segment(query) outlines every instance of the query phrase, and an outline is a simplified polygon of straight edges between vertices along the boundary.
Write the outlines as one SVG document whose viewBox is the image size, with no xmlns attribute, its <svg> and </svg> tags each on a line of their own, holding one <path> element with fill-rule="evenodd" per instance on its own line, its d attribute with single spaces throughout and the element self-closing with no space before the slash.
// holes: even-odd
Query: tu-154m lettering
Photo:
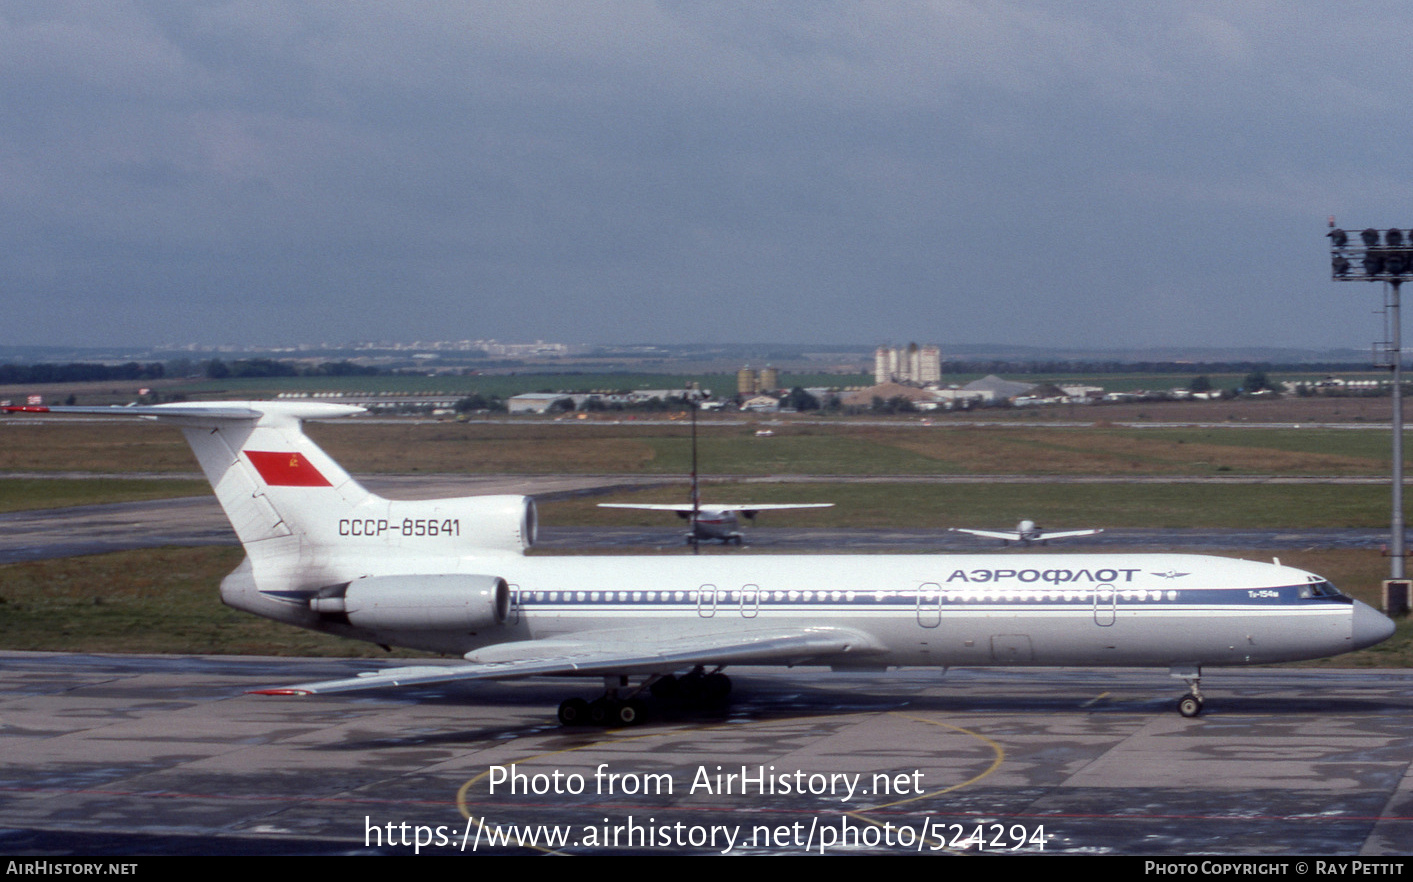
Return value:
<svg viewBox="0 0 1413 882">
<path fill-rule="evenodd" d="M 309 694 L 464 680 L 576 674 L 603 677 L 606 690 L 597 699 L 568 698 L 558 708 L 561 722 L 631 724 L 642 716 L 644 690 L 719 697 L 730 689 L 723 668 L 739 665 L 806 666 L 875 670 L 898 666 L 1147 666 L 1165 668 L 1189 684 L 1178 709 L 1189 717 L 1201 712 L 1200 668 L 1293 661 L 1343 653 L 1380 642 L 1394 632 L 1391 620 L 1312 574 L 1291 567 L 1208 556 L 1147 554 L 981 555 L 526 556 L 536 534 L 536 506 L 525 496 L 493 496 L 411 501 L 387 500 L 364 489 L 302 432 L 302 421 L 353 415 L 362 408 L 319 402 L 213 402 L 118 408 L 9 408 L 25 410 L 149 417 L 181 427 L 245 550 L 246 560 L 220 583 L 224 603 L 267 618 L 344 637 L 461 656 L 464 665 L 396 667 L 345 680 L 283 686 L 266 692 Z"/>
</svg>

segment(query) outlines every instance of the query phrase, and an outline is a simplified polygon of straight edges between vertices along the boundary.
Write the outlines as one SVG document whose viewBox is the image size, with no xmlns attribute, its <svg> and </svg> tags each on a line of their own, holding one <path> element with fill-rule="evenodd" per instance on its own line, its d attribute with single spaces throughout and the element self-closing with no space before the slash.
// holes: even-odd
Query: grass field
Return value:
<svg viewBox="0 0 1413 882">
<path fill-rule="evenodd" d="M 81 479 L 35 479 L 9 478 L 0 480 L 0 512 L 7 512 L 120 502 L 128 502 L 210 494 L 209 485 L 203 480 L 161 479 L 155 480 L 115 478 Z"/>
<path fill-rule="evenodd" d="M 905 475 L 915 474 L 1348 475 L 1382 474 L 1388 470 L 1388 435 L 1378 430 L 1229 428 L 1127 429 L 1110 427 L 1044 428 L 958 424 L 924 425 L 914 420 L 879 426 L 840 423 L 772 425 L 773 437 L 758 437 L 755 423 L 703 424 L 699 430 L 699 465 L 704 474 L 820 474 Z M 688 473 L 690 466 L 690 437 L 687 425 L 609 425 L 593 422 L 540 423 L 519 424 L 449 423 L 388 426 L 354 422 L 312 425 L 309 434 L 353 472 L 590 473 Z"/>
<path fill-rule="evenodd" d="M 703 474 L 770 475 L 1103 475 L 1108 476 L 1381 475 L 1387 467 L 1383 432 L 1328 429 L 1277 430 L 1264 428 L 1162 429 L 987 427 L 933 427 L 901 422 L 886 427 L 838 425 L 782 426 L 774 437 L 758 438 L 750 425 L 707 426 L 699 441 Z M 1044 523 L 1125 527 L 1379 527 L 1387 521 L 1387 491 L 1379 485 L 997 484 L 980 485 L 882 484 L 708 484 L 708 501 L 836 502 L 834 510 L 770 516 L 773 525 L 950 527 L 1012 524 L 1025 516 Z M 355 475 L 435 473 L 506 474 L 565 473 L 686 475 L 691 450 L 686 426 L 529 423 L 353 423 L 311 425 L 311 435 Z M 126 473 L 171 474 L 196 472 L 196 465 L 179 432 L 142 423 L 100 424 L 0 420 L 0 471 L 83 471 L 113 476 L 103 481 L 0 479 L 0 511 L 199 494 L 210 492 L 201 480 L 127 480 Z M 651 524 L 650 515 L 596 509 L 595 501 L 680 502 L 686 497 L 685 477 L 680 487 L 544 505 L 546 524 Z"/>
<path fill-rule="evenodd" d="M 240 654 L 347 657 L 383 657 L 389 654 L 375 646 L 334 638 L 283 625 L 223 606 L 218 595 L 219 580 L 238 565 L 244 554 L 239 548 L 163 548 L 30 562 L 0 566 L 0 646 L 6 649 L 97 652 Z M 415 657 L 415 653 L 405 652 L 396 656 Z"/>
<path fill-rule="evenodd" d="M 1388 472 L 1388 432 L 1375 429 L 1274 429 L 1257 427 L 1128 429 L 1101 425 L 1077 428 L 944 423 L 928 426 L 914 419 L 864 426 L 842 420 L 817 424 L 772 423 L 773 437 L 756 437 L 757 422 L 704 423 L 699 434 L 699 463 L 704 474 L 825 474 L 898 475 L 954 474 L 1101 475 L 1374 475 Z M 474 474 L 616 473 L 685 474 L 690 466 L 689 428 L 683 424 L 607 424 L 593 421 L 453 422 L 372 423 L 354 420 L 308 426 L 309 434 L 353 474 L 469 473 Z M 0 472 L 192 473 L 197 467 L 179 432 L 146 423 L 58 422 L 0 418 Z"/>
</svg>

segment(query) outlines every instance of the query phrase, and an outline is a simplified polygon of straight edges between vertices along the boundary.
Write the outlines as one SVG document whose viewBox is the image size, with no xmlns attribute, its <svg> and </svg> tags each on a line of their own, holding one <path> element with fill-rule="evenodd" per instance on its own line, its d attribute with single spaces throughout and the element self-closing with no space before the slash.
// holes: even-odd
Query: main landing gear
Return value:
<svg viewBox="0 0 1413 882">
<path fill-rule="evenodd" d="M 723 703 L 731 692 L 731 681 L 719 668 L 707 674 L 701 665 L 681 677 L 673 675 L 653 675 L 636 688 L 630 688 L 626 675 L 605 676 L 605 694 L 592 702 L 577 698 L 570 698 L 561 703 L 558 710 L 558 719 L 565 727 L 586 725 L 616 727 L 635 725 L 645 720 L 647 705 L 640 697 L 647 690 L 656 701 L 692 707 L 707 707 Z"/>
<path fill-rule="evenodd" d="M 607 695 L 591 702 L 580 698 L 570 698 L 561 703 L 558 710 L 558 719 L 563 726 L 591 725 L 616 727 L 634 725 L 641 721 L 646 710 L 643 702 L 636 698 L 623 700 Z"/>
<path fill-rule="evenodd" d="M 1204 700 L 1200 691 L 1200 668 L 1196 666 L 1172 666 L 1170 670 L 1170 676 L 1182 679 L 1188 684 L 1189 693 L 1181 698 L 1177 705 L 1178 712 L 1184 717 L 1191 718 L 1198 716 L 1203 710 Z"/>
<path fill-rule="evenodd" d="M 743 534 L 738 533 L 734 533 L 729 536 L 719 538 L 723 545 L 729 545 L 733 544 L 740 548 L 743 544 Z M 688 534 L 685 538 L 685 542 L 691 546 L 698 546 L 702 539 L 694 534 Z"/>
</svg>

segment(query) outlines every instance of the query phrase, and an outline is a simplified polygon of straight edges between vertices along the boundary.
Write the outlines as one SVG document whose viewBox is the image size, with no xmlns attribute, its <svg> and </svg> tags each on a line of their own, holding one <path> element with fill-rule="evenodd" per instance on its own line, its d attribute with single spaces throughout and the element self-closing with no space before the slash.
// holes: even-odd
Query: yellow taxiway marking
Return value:
<svg viewBox="0 0 1413 882">
<path fill-rule="evenodd" d="M 872 823 L 876 823 L 862 816 L 868 812 L 899 806 L 952 792 L 975 783 L 988 776 L 1001 766 L 1005 758 L 1004 748 L 997 742 L 975 731 L 944 722 L 894 711 L 892 715 L 934 726 L 950 729 L 981 741 L 993 750 L 993 760 L 987 769 L 965 781 L 904 799 L 846 813 Z"/>
</svg>

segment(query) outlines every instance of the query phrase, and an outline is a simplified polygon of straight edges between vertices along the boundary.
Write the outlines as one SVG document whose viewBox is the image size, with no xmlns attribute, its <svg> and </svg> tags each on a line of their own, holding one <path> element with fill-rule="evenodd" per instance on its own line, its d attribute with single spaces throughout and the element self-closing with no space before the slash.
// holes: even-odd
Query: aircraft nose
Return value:
<svg viewBox="0 0 1413 882">
<path fill-rule="evenodd" d="M 1352 617 L 1352 649 L 1360 649 L 1380 643 L 1390 637 L 1395 632 L 1395 624 L 1391 619 L 1369 606 L 1356 600 L 1354 606 Z"/>
</svg>

